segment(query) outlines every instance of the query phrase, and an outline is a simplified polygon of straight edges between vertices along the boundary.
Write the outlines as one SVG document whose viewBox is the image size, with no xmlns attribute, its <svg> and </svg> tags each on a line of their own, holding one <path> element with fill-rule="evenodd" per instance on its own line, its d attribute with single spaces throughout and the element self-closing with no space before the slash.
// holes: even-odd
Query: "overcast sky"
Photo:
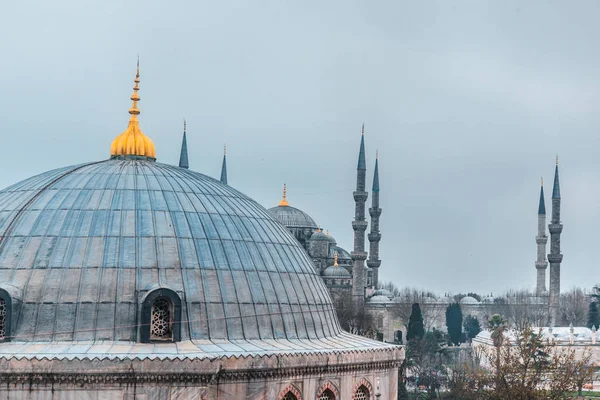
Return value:
<svg viewBox="0 0 600 400">
<path fill-rule="evenodd" d="M 0 16 L 0 187 L 56 167 L 108 158 L 111 140 L 126 128 L 137 53 L 141 59 L 140 122 L 143 131 L 155 141 L 159 162 L 177 164 L 184 116 L 187 120 L 191 169 L 218 178 L 223 145 L 227 143 L 229 183 L 268 208 L 279 203 L 283 182 L 287 182 L 289 204 L 307 212 L 348 250 L 352 247 L 353 198 L 361 125 L 364 121 L 370 189 L 376 148 L 380 154 L 382 279 L 437 291 L 488 293 L 535 286 L 536 228 L 540 176 L 545 176 L 548 206 L 556 152 L 560 157 L 563 234 L 562 289 L 600 282 L 598 257 L 600 252 L 600 111 L 599 2 L 595 1 L 307 1 L 34 1 L 4 2 Z"/>
</svg>

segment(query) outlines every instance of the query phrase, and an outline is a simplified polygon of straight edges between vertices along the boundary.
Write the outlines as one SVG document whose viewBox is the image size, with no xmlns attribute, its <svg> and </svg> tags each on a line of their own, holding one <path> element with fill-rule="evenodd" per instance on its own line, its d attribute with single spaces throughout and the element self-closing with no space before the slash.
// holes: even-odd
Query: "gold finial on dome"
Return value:
<svg viewBox="0 0 600 400">
<path fill-rule="evenodd" d="M 543 177 L 541 177 L 541 186 L 543 186 Z"/>
<path fill-rule="evenodd" d="M 334 254 L 334 264 L 332 265 L 337 266 L 338 266 L 338 253 L 337 250 Z"/>
<path fill-rule="evenodd" d="M 282 199 L 279 204 L 279 206 L 283 206 L 285 207 L 289 206 L 289 204 L 287 200 L 287 191 L 286 184 L 284 184 L 283 190 L 283 194 Z"/>
<path fill-rule="evenodd" d="M 559 163 L 558 154 L 556 156 L 556 165 L 558 166 Z"/>
<path fill-rule="evenodd" d="M 136 74 L 135 78 L 134 91 L 130 98 L 133 102 L 132 107 L 128 110 L 131 115 L 127 129 L 113 140 L 110 153 L 112 158 L 128 158 L 126 157 L 155 160 L 156 158 L 156 153 L 153 141 L 142 132 L 139 126 L 137 115 L 141 114 L 137 106 L 137 102 L 141 100 L 138 93 L 140 80 L 139 65 L 139 55 L 138 57 Z"/>
</svg>

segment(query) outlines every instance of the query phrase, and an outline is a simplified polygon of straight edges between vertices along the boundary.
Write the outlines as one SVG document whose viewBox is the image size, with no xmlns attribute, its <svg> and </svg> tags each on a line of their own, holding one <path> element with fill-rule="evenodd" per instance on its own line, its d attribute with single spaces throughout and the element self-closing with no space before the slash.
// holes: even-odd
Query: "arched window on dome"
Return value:
<svg viewBox="0 0 600 400">
<path fill-rule="evenodd" d="M 144 300 L 142 311 L 141 341 L 146 343 L 151 342 L 172 342 L 180 340 L 181 320 L 181 301 L 178 295 L 174 291 L 164 288 L 151 291 Z"/>
<path fill-rule="evenodd" d="M 326 389 L 319 395 L 318 400 L 334 400 L 336 399 L 335 395 L 330 389 Z"/>
<path fill-rule="evenodd" d="M 368 389 L 365 385 L 361 385 L 356 391 L 353 397 L 353 400 L 369 400 L 371 399 L 369 390 Z"/>
<path fill-rule="evenodd" d="M 0 342 L 9 341 L 10 339 L 11 318 L 12 302 L 10 295 L 4 290 L 0 288 Z"/>
</svg>

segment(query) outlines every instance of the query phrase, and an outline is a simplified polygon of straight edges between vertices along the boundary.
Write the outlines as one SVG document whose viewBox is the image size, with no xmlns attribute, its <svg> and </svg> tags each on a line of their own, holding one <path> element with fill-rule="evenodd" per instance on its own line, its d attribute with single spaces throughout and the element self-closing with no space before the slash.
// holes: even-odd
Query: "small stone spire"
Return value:
<svg viewBox="0 0 600 400">
<path fill-rule="evenodd" d="M 186 121 L 184 118 L 183 124 L 184 122 L 184 127 L 183 136 L 180 155 L 179 163 L 179 167 L 182 168 L 189 169 L 188 154 L 187 146 L 186 131 Z"/>
<path fill-rule="evenodd" d="M 357 178 L 356 189 L 353 193 L 355 204 L 355 217 L 352 225 L 354 232 L 354 249 L 351 254 L 353 261 L 352 280 L 352 295 L 357 313 L 360 313 L 364 307 L 365 292 L 366 284 L 365 261 L 367 257 L 365 250 L 365 233 L 368 223 L 365 219 L 365 203 L 369 194 L 365 191 L 366 183 L 366 163 L 364 137 L 364 125 L 363 123 L 357 169 Z"/>
<path fill-rule="evenodd" d="M 224 145 L 224 151 L 222 165 L 220 181 L 225 184 L 228 184 L 227 177 L 227 169 L 226 158 L 226 154 L 227 148 L 226 150 L 226 145 Z"/>
<path fill-rule="evenodd" d="M 379 195 L 380 187 L 379 189 L 378 158 L 378 151 L 376 154 L 376 161 L 374 169 L 374 173 L 372 191 L 372 205 L 369 209 L 369 213 L 371 217 L 371 229 L 368 237 L 370 246 L 369 251 L 369 258 L 367 261 L 367 266 L 372 269 L 372 286 L 377 289 L 378 285 L 378 273 L 381 262 L 379 259 L 379 243 L 381 239 L 381 235 L 379 229 L 379 220 L 382 210 L 379 206 Z"/>
<path fill-rule="evenodd" d="M 281 199 L 280 203 L 277 205 L 280 206 L 286 207 L 290 205 L 289 204 L 287 200 L 287 191 L 286 184 L 284 183 L 282 201 Z"/>
<path fill-rule="evenodd" d="M 338 253 L 339 252 L 335 251 L 334 256 L 334 264 L 332 265 L 337 266 L 338 266 Z"/>
<path fill-rule="evenodd" d="M 550 264 L 549 304 L 549 311 L 552 324 L 556 323 L 558 312 L 558 302 L 560 294 L 560 268 L 563 257 L 560 247 L 560 238 L 563 228 L 560 218 L 561 199 L 559 183 L 558 162 L 558 155 L 556 161 L 555 173 L 552 200 L 552 217 L 551 222 L 548 226 L 550 234 L 550 254 L 548 254 L 548 260 Z"/>
<path fill-rule="evenodd" d="M 536 294 L 538 297 L 546 293 L 546 272 L 548 264 L 546 260 L 546 246 L 548 239 L 545 229 L 546 229 L 546 216 L 544 196 L 543 185 L 543 177 L 541 183 L 540 196 L 538 210 L 538 233 L 536 237 L 537 251 L 537 258 L 535 265 L 537 273 Z"/>
</svg>

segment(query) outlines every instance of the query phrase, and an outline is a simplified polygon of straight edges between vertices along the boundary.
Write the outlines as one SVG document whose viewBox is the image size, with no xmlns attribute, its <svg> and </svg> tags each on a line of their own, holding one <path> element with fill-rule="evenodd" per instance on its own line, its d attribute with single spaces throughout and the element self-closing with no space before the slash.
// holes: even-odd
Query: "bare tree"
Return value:
<svg viewBox="0 0 600 400">
<path fill-rule="evenodd" d="M 590 295 L 580 288 L 574 288 L 566 292 L 561 294 L 559 298 L 559 320 L 556 322 L 561 326 L 567 326 L 572 323 L 575 326 L 586 326 L 587 322 L 587 312 L 589 307 Z"/>
<path fill-rule="evenodd" d="M 531 327 L 526 327 L 518 333 L 516 341 L 512 343 L 506 337 L 501 345 L 494 348 L 481 349 L 485 363 L 496 367 L 492 369 L 478 368 L 469 368 L 457 369 L 451 380 L 452 398 L 501 400 L 508 399 L 522 400 L 539 399 L 566 399 L 574 390 L 580 390 L 583 384 L 591 381 L 594 368 L 590 365 L 591 353 L 588 349 L 579 355 L 573 347 L 562 348 L 555 343 L 546 341 L 541 334 L 541 330 L 535 331 Z M 496 337 L 502 338 L 502 334 Z"/>
<path fill-rule="evenodd" d="M 509 325 L 514 329 L 521 330 L 528 326 L 546 326 L 549 321 L 549 315 L 546 297 L 538 297 L 527 290 L 517 290 L 508 292 L 499 297 L 494 298 L 491 302 L 484 303 L 485 311 L 485 318 L 487 319 L 496 314 L 503 315 L 507 320 Z"/>
</svg>

